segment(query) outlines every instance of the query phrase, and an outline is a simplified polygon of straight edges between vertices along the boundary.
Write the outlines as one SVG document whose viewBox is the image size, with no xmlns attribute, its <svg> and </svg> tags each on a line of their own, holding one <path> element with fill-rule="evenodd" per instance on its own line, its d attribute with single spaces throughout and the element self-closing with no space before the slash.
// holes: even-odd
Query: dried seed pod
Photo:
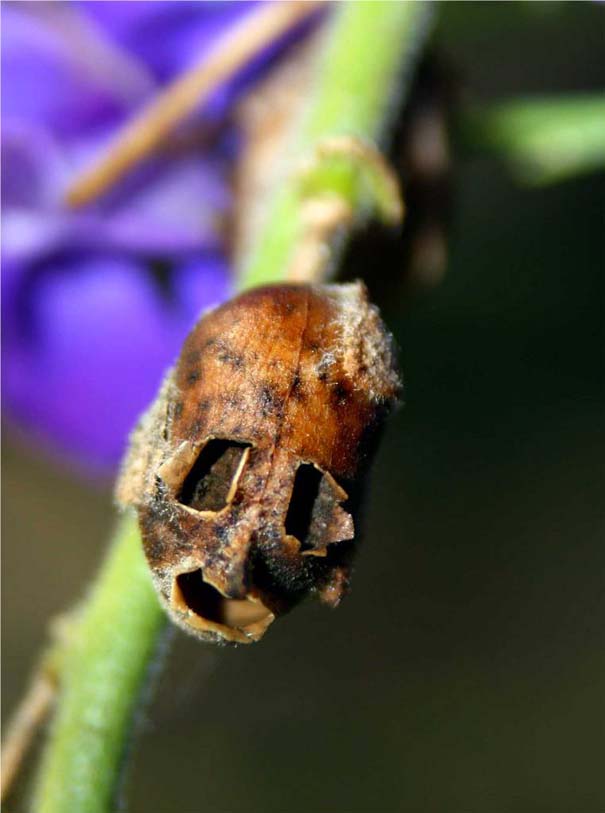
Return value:
<svg viewBox="0 0 605 813">
<path fill-rule="evenodd" d="M 351 499 L 367 464 L 375 431 L 394 404 L 400 387 L 390 338 L 375 307 L 369 304 L 363 284 L 340 285 L 281 285 L 250 290 L 203 316 L 188 337 L 174 369 L 168 375 L 158 398 L 135 431 L 118 487 L 118 500 L 138 510 L 144 546 L 156 586 L 174 621 L 206 640 L 257 641 L 277 615 L 286 611 L 311 591 L 334 607 L 346 591 L 355 531 Z"/>
</svg>

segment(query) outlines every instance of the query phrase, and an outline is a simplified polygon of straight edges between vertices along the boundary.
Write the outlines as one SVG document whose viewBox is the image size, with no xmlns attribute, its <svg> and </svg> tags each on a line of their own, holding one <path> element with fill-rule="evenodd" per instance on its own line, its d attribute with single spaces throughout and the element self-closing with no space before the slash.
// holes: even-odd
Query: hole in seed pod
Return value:
<svg viewBox="0 0 605 813">
<path fill-rule="evenodd" d="M 252 444 L 222 439 L 212 438 L 205 444 L 184 482 L 177 498 L 180 503 L 198 511 L 218 511 L 225 507 L 233 498 L 240 477 L 247 458 L 247 450 Z"/>
<path fill-rule="evenodd" d="M 177 575 L 174 599 L 179 610 L 189 609 L 204 622 L 208 622 L 207 629 L 220 629 L 228 639 L 230 630 L 240 630 L 246 633 L 254 634 L 257 629 L 264 627 L 273 620 L 273 615 L 262 602 L 249 599 L 233 599 L 224 596 L 211 585 L 203 580 L 202 569 Z"/>
<path fill-rule="evenodd" d="M 323 473 L 317 469 L 312 464 L 302 463 L 298 468 L 296 472 L 292 494 L 285 522 L 285 528 L 286 534 L 293 536 L 300 542 L 302 552 L 313 547 L 310 543 L 310 531 L 314 510 L 319 493 Z"/>
</svg>

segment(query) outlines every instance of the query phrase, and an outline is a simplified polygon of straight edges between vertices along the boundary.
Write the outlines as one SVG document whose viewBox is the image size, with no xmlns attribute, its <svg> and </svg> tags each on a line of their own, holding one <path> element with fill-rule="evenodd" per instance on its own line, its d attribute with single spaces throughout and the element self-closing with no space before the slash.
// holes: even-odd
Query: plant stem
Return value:
<svg viewBox="0 0 605 813">
<path fill-rule="evenodd" d="M 82 610 L 81 620 L 64 662 L 58 710 L 43 757 L 33 808 L 34 813 L 107 813 L 111 809 L 133 717 L 165 618 L 152 587 L 134 516 L 129 515 L 123 519 L 107 559 Z M 337 5 L 326 35 L 325 51 L 309 101 L 308 117 L 296 143 L 310 151 L 319 142 L 335 136 L 352 136 L 373 142 L 384 134 L 396 89 L 403 93 L 404 68 L 409 71 L 426 23 L 428 4 L 412 2 L 350 2 Z M 299 238 L 298 183 L 293 177 L 270 206 L 271 215 L 254 257 L 238 280 L 239 289 L 286 278 L 288 260 Z M 353 184 L 327 166 L 323 183 L 348 199 L 353 209 L 362 206 Z"/>
<path fill-rule="evenodd" d="M 83 609 L 81 618 L 74 625 L 71 640 L 67 642 L 62 666 L 60 703 L 43 760 L 33 807 L 34 813 L 106 813 L 111 810 L 133 716 L 165 619 L 150 580 L 134 514 L 122 517 L 112 546 Z"/>
<path fill-rule="evenodd" d="M 296 177 L 300 158 L 313 159 L 317 146 L 336 137 L 349 136 L 364 142 L 381 144 L 397 111 L 418 52 L 424 40 L 432 10 L 429 2 L 369 2 L 362 0 L 337 4 L 338 10 L 327 25 L 325 46 L 320 58 L 306 117 L 291 140 L 291 173 L 268 206 L 267 227 L 262 232 L 241 272 L 241 282 L 246 287 L 283 280 L 293 253 L 300 241 L 303 228 L 300 184 Z M 359 212 L 367 209 L 367 201 L 359 200 L 355 182 L 358 167 L 353 161 L 343 173 L 342 161 L 339 167 L 326 163 L 318 171 L 334 194 L 349 201 Z"/>
</svg>

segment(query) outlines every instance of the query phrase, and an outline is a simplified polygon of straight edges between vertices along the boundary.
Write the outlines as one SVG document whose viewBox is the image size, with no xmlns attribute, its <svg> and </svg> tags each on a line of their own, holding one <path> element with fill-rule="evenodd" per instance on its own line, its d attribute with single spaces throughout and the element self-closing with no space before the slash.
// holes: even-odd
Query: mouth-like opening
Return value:
<svg viewBox="0 0 605 813">
<path fill-rule="evenodd" d="M 236 599 L 225 597 L 215 588 L 203 580 L 203 574 L 201 568 L 191 572 L 180 574 L 175 581 L 173 591 L 173 605 L 181 612 L 189 611 L 187 621 L 194 628 L 218 633 L 226 640 L 244 643 L 259 640 L 274 619 L 274 614 L 258 599 L 251 596 L 244 599 Z"/>
</svg>

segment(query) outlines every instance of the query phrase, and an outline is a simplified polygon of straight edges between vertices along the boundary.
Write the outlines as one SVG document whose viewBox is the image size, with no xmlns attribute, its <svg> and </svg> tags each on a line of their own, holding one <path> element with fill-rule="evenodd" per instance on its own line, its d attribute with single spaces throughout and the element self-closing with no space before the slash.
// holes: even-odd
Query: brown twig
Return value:
<svg viewBox="0 0 605 813">
<path fill-rule="evenodd" d="M 0 784 L 0 797 L 3 801 L 11 789 L 29 749 L 38 730 L 49 714 L 57 692 L 57 677 L 54 670 L 46 658 L 38 667 L 25 694 L 10 723 L 2 747 L 2 772 Z"/>
<path fill-rule="evenodd" d="M 201 62 L 175 80 L 137 117 L 130 123 L 93 167 L 76 178 L 67 191 L 66 201 L 70 207 L 81 207 L 99 197 L 125 175 L 132 168 L 151 154 L 177 124 L 205 101 L 217 87 L 231 77 L 255 56 L 298 23 L 315 13 L 323 4 L 322 0 L 309 0 L 297 2 L 275 2 L 264 5 L 257 11 L 248 15 L 224 37 Z"/>
</svg>

